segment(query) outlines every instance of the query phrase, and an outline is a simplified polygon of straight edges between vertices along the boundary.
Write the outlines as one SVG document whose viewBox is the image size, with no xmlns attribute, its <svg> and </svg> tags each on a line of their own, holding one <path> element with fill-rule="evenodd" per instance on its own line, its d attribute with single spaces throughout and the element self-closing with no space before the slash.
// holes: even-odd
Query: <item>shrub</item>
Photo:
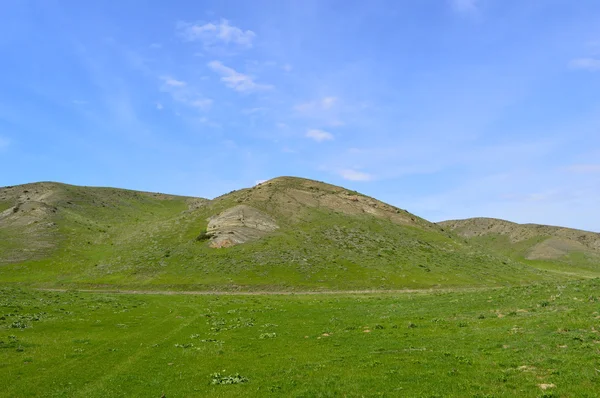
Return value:
<svg viewBox="0 0 600 398">
<path fill-rule="evenodd" d="M 213 235 L 209 233 L 205 230 L 201 232 L 196 238 L 197 241 L 204 241 L 209 240 L 212 236 Z"/>
<path fill-rule="evenodd" d="M 28 326 L 26 323 L 19 320 L 18 321 L 14 321 L 10 326 L 10 328 L 20 329 L 24 329 L 28 327 Z"/>
<path fill-rule="evenodd" d="M 219 373 L 215 373 L 211 375 L 212 379 L 211 384 L 214 385 L 223 385 L 238 384 L 245 383 L 249 381 L 249 379 L 237 373 L 233 375 L 225 376 Z"/>
</svg>

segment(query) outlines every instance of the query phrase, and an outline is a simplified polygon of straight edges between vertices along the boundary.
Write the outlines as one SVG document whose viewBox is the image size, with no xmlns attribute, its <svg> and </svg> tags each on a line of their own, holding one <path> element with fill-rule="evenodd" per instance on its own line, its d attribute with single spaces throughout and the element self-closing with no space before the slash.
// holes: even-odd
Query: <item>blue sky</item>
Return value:
<svg viewBox="0 0 600 398">
<path fill-rule="evenodd" d="M 283 174 L 316 179 L 355 189 L 432 220 L 485 216 L 600 231 L 600 3 L 596 0 L 433 0 L 352 1 L 300 0 L 240 1 L 43 1 L 3 0 L 0 15 L 0 186 L 47 180 L 83 185 L 107 186 L 211 197 Z"/>
</svg>

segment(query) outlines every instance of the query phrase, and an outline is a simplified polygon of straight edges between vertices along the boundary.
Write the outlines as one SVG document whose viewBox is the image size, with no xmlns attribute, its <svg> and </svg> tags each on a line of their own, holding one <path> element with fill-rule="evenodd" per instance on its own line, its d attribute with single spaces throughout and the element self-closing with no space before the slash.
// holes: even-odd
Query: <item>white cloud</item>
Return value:
<svg viewBox="0 0 600 398">
<path fill-rule="evenodd" d="M 373 179 L 372 175 L 371 175 L 367 173 L 355 170 L 349 169 L 344 169 L 339 171 L 339 175 L 346 180 L 353 181 L 369 181 Z"/>
<path fill-rule="evenodd" d="M 307 131 L 306 136 L 307 137 L 312 139 L 318 142 L 328 141 L 329 140 L 333 140 L 334 136 L 330 133 L 322 130 L 314 129 L 312 129 Z"/>
<path fill-rule="evenodd" d="M 159 110 L 163 110 L 164 108 L 164 106 L 160 103 L 156 103 L 156 109 Z"/>
<path fill-rule="evenodd" d="M 291 72 L 293 68 L 292 65 L 288 64 L 284 64 L 282 67 L 282 69 L 286 72 Z"/>
<path fill-rule="evenodd" d="M 238 72 L 232 68 L 225 66 L 219 61 L 212 61 L 207 64 L 213 70 L 221 75 L 221 81 L 225 83 L 225 85 L 239 92 L 251 92 L 255 91 L 268 90 L 274 87 L 270 85 L 256 83 L 252 77 Z"/>
<path fill-rule="evenodd" d="M 579 59 L 574 59 L 569 62 L 569 67 L 573 69 L 579 69 L 591 71 L 600 71 L 600 59 L 590 58 L 577 58 Z"/>
<path fill-rule="evenodd" d="M 239 46 L 248 48 L 252 47 L 252 42 L 257 35 L 251 30 L 243 30 L 235 26 L 231 25 L 227 19 L 222 19 L 219 21 L 214 21 L 202 25 L 185 22 L 178 22 L 177 28 L 181 36 L 188 41 L 200 41 L 209 46 L 217 43 L 234 44 Z"/>
<path fill-rule="evenodd" d="M 167 86 L 178 87 L 182 87 L 187 85 L 186 82 L 182 81 L 166 76 L 164 77 L 162 77 L 162 78 L 164 82 Z"/>
</svg>

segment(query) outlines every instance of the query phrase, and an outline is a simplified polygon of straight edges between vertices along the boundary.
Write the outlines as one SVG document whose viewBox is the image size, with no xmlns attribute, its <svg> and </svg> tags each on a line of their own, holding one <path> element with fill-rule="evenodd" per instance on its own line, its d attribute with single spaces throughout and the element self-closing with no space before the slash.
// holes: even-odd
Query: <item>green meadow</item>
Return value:
<svg viewBox="0 0 600 398">
<path fill-rule="evenodd" d="M 209 200 L 107 188 L 78 187 L 50 182 L 0 188 L 0 397 L 541 397 L 595 397 L 600 395 L 600 275 L 597 233 L 540 226 L 523 226 L 498 220 L 467 220 L 436 224 L 365 195 L 316 181 L 284 177 Z M 254 227 L 254 238 L 229 247 L 215 248 L 218 227 L 222 237 L 242 236 Z M 267 234 L 256 233 L 267 221 L 278 226 Z M 254 209 L 231 218 L 223 217 L 237 208 Z"/>
<path fill-rule="evenodd" d="M 4 284 L 0 291 L 0 395 L 8 397 L 245 397 L 281 396 L 292 397 L 598 397 L 600 378 L 600 278 L 581 281 L 542 283 L 523 286 L 412 293 L 258 295 L 120 294 L 44 291 Z"/>
</svg>

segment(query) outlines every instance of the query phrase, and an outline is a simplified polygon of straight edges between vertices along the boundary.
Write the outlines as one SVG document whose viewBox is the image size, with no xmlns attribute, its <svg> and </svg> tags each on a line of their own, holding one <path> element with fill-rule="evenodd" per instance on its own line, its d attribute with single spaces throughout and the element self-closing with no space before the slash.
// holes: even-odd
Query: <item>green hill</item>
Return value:
<svg viewBox="0 0 600 398">
<path fill-rule="evenodd" d="M 343 188 L 315 181 L 291 177 L 280 177 L 251 188 L 238 190 L 211 200 L 107 188 L 80 187 L 54 183 L 36 183 L 0 189 L 0 281 L 29 284 L 44 287 L 165 289 L 178 290 L 347 290 L 499 285 L 569 277 L 543 271 L 501 251 L 487 250 L 406 211 Z"/>
<path fill-rule="evenodd" d="M 443 227 L 449 229 L 484 249 L 508 256 L 514 260 L 522 262 L 535 267 L 565 273 L 573 273 L 589 276 L 600 276 L 600 234 L 592 232 L 560 227 L 532 224 L 518 224 L 503 220 L 488 218 L 473 218 L 471 219 L 446 221 L 437 224 Z"/>
</svg>

